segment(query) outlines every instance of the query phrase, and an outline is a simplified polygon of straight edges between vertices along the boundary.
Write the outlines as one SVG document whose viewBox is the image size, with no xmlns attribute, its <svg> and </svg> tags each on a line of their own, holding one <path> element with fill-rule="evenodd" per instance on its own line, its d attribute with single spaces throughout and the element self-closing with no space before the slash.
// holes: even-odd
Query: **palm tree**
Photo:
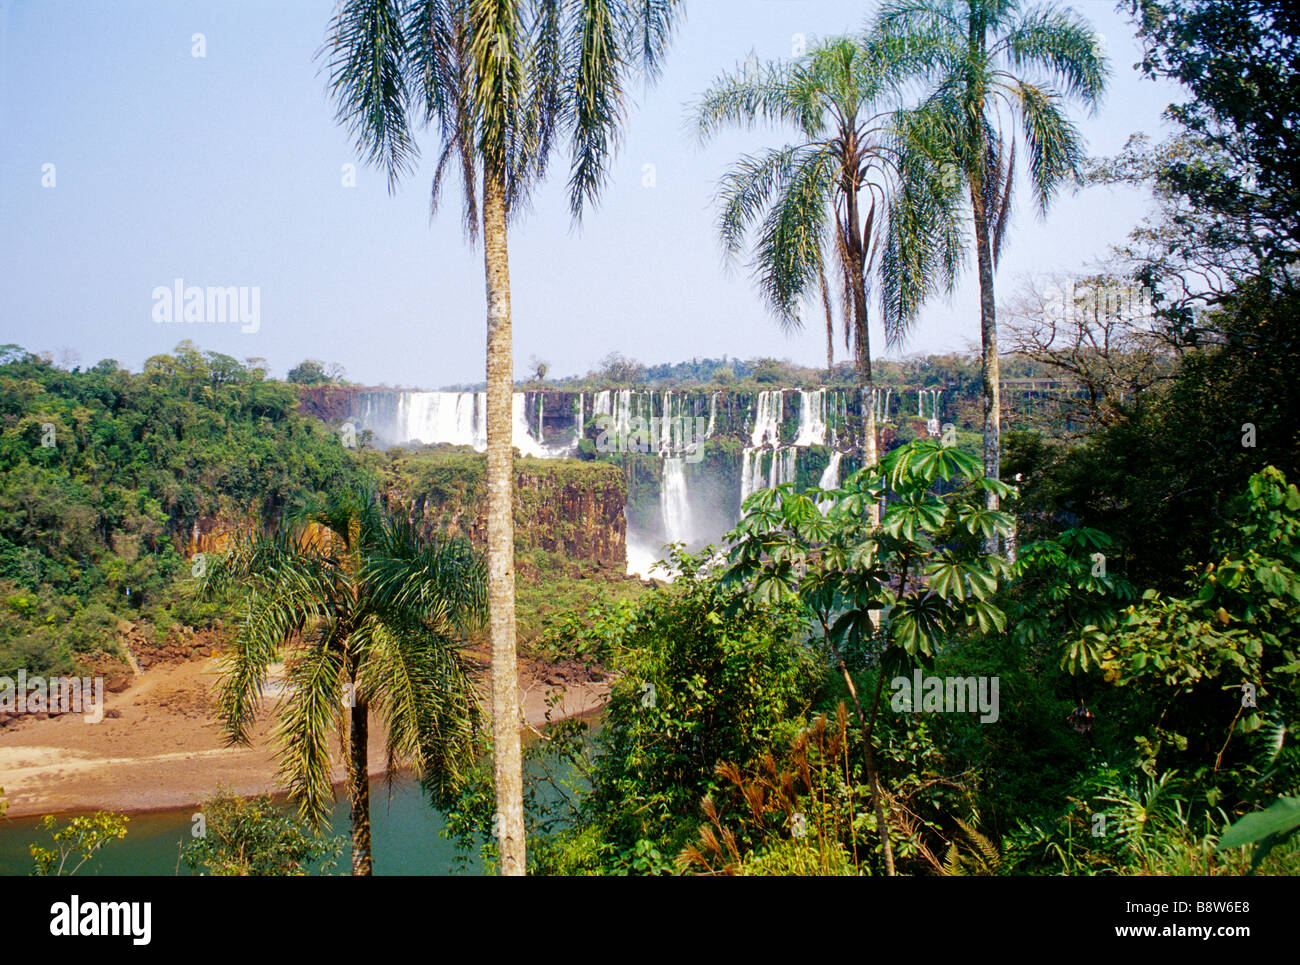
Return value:
<svg viewBox="0 0 1300 965">
<path fill-rule="evenodd" d="M 756 234 L 752 264 L 758 285 L 778 323 L 787 331 L 801 327 L 801 304 L 819 298 L 828 330 L 828 370 L 834 312 L 825 266 L 832 265 L 839 290 L 846 346 L 852 345 L 863 396 L 865 466 L 877 464 L 876 426 L 867 311 L 873 278 L 880 281 L 880 306 L 887 342 L 900 342 L 927 296 L 951 287 L 963 249 L 952 207 L 955 199 L 933 161 L 934 148 L 928 143 L 933 122 L 918 112 L 882 109 L 893 96 L 904 47 L 888 38 L 870 38 L 864 43 L 837 37 L 814 46 L 804 58 L 791 62 L 753 63 L 716 81 L 695 109 L 695 123 L 702 141 L 711 138 L 725 123 L 751 127 L 763 120 L 796 128 L 801 141 L 742 158 L 721 180 L 719 230 L 729 258 L 739 255 L 751 230 Z M 864 748 L 888 875 L 894 873 L 893 855 L 869 738 Z M 857 712 L 868 735 L 870 730 L 847 670 L 840 660 Z M 871 524 L 879 522 L 879 506 L 871 504 Z"/>
<path fill-rule="evenodd" d="M 1016 125 L 1029 153 L 1028 175 L 1040 214 L 1044 216 L 1060 186 L 1078 179 L 1084 154 L 1080 133 L 1065 113 L 1065 101 L 1072 98 L 1095 112 L 1105 88 L 1107 69 L 1097 36 L 1086 21 L 1071 10 L 1041 5 L 1025 11 L 1018 0 L 887 0 L 878 16 L 877 27 L 906 45 L 911 70 L 929 85 L 925 106 L 939 118 L 955 180 L 964 180 L 973 222 L 980 288 L 984 419 L 984 473 L 987 478 L 1000 479 L 1000 383 L 994 284 L 994 272 L 1005 242 L 1015 178 Z M 998 493 L 987 491 L 988 509 L 998 509 Z M 998 551 L 998 536 L 990 537 L 989 553 Z"/>
<path fill-rule="evenodd" d="M 832 293 L 827 278 L 828 265 L 840 298 L 846 348 L 852 347 L 864 398 L 864 460 L 869 467 L 878 461 L 868 317 L 873 278 L 880 282 L 880 306 L 887 342 L 896 343 L 905 336 L 927 296 L 951 288 L 963 248 L 951 207 L 955 199 L 932 160 L 928 140 L 933 124 L 920 113 L 888 109 L 907 48 L 890 38 L 874 37 L 861 42 L 839 37 L 814 45 L 804 57 L 788 62 L 748 63 L 739 70 L 719 77 L 694 109 L 694 123 L 702 143 L 727 125 L 751 128 L 763 122 L 795 129 L 799 141 L 741 158 L 721 180 L 719 230 L 728 258 L 740 256 L 750 232 L 754 233 L 752 268 L 759 288 L 776 320 L 786 332 L 802 327 L 802 304 L 820 299 L 828 330 L 828 369 L 831 365 Z"/>
<path fill-rule="evenodd" d="M 508 255 L 508 221 L 522 211 L 564 134 L 569 138 L 569 203 L 575 222 L 600 195 L 625 117 L 624 85 L 638 73 L 648 83 L 656 79 L 679 11 L 679 0 L 344 0 L 330 23 L 323 53 L 339 122 L 347 126 L 364 157 L 386 170 L 391 189 L 419 158 L 414 129 L 432 127 L 440 145 L 430 199 L 434 213 L 447 171 L 459 169 L 465 229 L 471 241 L 483 230 L 487 315 L 487 511 L 494 769 L 500 866 L 503 875 L 525 872 L 521 749 L 515 631 L 512 494 L 512 325 Z"/>
<path fill-rule="evenodd" d="M 303 820 L 319 824 L 327 818 L 333 799 L 330 735 L 342 735 L 347 707 L 347 778 L 351 807 L 353 875 L 372 874 L 369 809 L 368 727 L 371 710 L 385 725 L 388 772 L 410 765 L 434 800 L 446 800 L 473 767 L 480 709 L 478 694 L 459 655 L 462 635 L 486 613 L 486 580 L 482 561 L 464 540 L 423 540 L 408 519 L 391 515 L 368 493 L 348 492 L 290 514 L 272 536 L 239 534 L 226 554 L 207 567 L 202 588 L 209 597 L 240 589 L 246 602 L 245 616 L 226 661 L 219 691 L 218 709 L 230 743 L 248 744 L 271 663 L 284 656 L 287 691 L 279 706 L 276 732 L 281 748 L 281 772 Z"/>
</svg>

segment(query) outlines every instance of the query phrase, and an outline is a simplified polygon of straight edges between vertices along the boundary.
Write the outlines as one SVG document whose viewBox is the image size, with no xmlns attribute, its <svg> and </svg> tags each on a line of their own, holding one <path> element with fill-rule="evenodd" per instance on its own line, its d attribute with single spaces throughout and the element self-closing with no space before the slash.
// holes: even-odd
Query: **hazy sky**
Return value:
<svg viewBox="0 0 1300 965">
<path fill-rule="evenodd" d="M 0 1 L 0 339 L 35 351 L 73 349 L 85 365 L 109 356 L 134 369 L 184 338 L 239 358 L 266 357 L 277 375 L 307 356 L 341 363 L 354 382 L 429 387 L 483 380 L 484 332 L 482 252 L 464 244 L 454 192 L 432 225 L 427 208 L 434 140 L 425 136 L 421 167 L 390 196 L 381 171 L 358 167 L 355 187 L 344 187 L 344 166 L 357 160 L 346 133 L 337 126 L 315 61 L 332 7 L 330 0 L 70 3 Z M 563 161 L 510 239 L 516 361 L 521 376 L 531 355 L 548 360 L 555 376 L 584 373 L 611 350 L 651 363 L 714 356 L 772 356 L 814 365 L 824 362 L 824 331 L 814 320 L 804 332 L 785 337 L 762 308 L 745 269 L 726 272 L 716 238 L 713 195 L 718 177 L 741 152 L 787 141 L 787 132 L 729 135 L 700 150 L 686 132 L 685 109 L 716 75 L 753 51 L 762 59 L 788 56 L 798 33 L 809 39 L 858 29 L 876 4 L 866 0 L 690 0 L 661 83 L 648 93 L 637 90 L 624 143 L 601 206 L 574 232 L 566 209 Z M 1026 273 L 1045 275 L 1082 268 L 1124 237 L 1146 208 L 1139 192 L 1097 188 L 1061 199 L 1043 221 L 1022 189 L 999 281 L 1004 294 Z M 1160 114 L 1178 89 L 1138 78 L 1132 29 L 1110 0 L 1074 2 L 1104 36 L 1114 72 L 1106 102 L 1095 118 L 1074 112 L 1093 154 L 1115 153 L 1134 131 L 1161 132 Z M 260 325 L 160 324 L 153 320 L 155 289 L 179 278 L 188 286 L 242 286 L 259 291 Z M 973 269 L 951 302 L 930 305 L 903 352 L 961 350 L 978 337 L 978 304 Z M 872 326 L 873 355 L 885 354 L 882 330 Z M 203 57 L 195 56 L 195 34 L 202 34 Z"/>
</svg>

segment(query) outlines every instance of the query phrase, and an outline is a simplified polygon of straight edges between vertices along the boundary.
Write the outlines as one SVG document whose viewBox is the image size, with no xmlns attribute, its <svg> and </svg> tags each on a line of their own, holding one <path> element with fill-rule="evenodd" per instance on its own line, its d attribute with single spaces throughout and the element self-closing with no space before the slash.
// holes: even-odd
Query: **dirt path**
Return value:
<svg viewBox="0 0 1300 965">
<path fill-rule="evenodd" d="M 156 666 L 133 678 L 130 687 L 119 694 L 105 694 L 105 719 L 90 725 L 79 714 L 17 722 L 0 731 L 0 780 L 10 817 L 102 809 L 127 812 L 186 807 L 212 795 L 220 784 L 243 796 L 277 791 L 277 765 L 271 736 L 275 698 L 267 697 L 250 747 L 226 747 L 213 708 L 219 657 Z M 545 723 L 547 696 L 563 689 L 565 697 L 552 717 L 578 716 L 600 709 L 608 695 L 608 684 L 581 678 L 582 674 L 525 663 L 521 677 L 521 696 L 527 721 L 537 727 Z M 372 774 L 384 773 L 383 729 L 372 725 L 370 756 Z M 335 780 L 343 780 L 342 761 L 336 763 Z"/>
</svg>

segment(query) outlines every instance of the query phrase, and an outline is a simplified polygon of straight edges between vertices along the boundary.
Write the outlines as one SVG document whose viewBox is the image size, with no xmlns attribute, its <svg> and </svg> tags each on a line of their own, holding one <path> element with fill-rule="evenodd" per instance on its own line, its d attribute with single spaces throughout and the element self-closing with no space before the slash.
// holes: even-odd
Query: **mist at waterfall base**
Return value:
<svg viewBox="0 0 1300 965">
<path fill-rule="evenodd" d="M 835 488 L 840 481 L 843 456 L 854 448 L 847 391 L 823 388 L 760 390 L 746 418 L 738 478 L 706 478 L 697 449 L 715 435 L 719 392 L 615 389 L 590 392 L 515 391 L 513 398 L 513 443 L 522 455 L 543 458 L 575 458 L 582 440 L 605 435 L 616 440 L 636 439 L 637 450 L 657 457 L 659 490 L 657 519 L 633 518 L 629 508 L 626 542 L 627 573 L 647 578 L 671 578 L 660 562 L 669 543 L 682 543 L 690 552 L 725 543 L 722 537 L 736 525 L 742 501 L 757 490 L 797 481 L 800 467 L 814 446 L 827 453 L 828 461 L 816 479 L 821 489 Z M 358 392 L 349 419 L 385 446 L 459 445 L 486 450 L 486 392 L 429 392 L 384 389 Z M 879 425 L 893 421 L 892 405 L 901 419 L 903 394 L 874 389 L 869 401 Z M 917 389 L 917 418 L 938 419 L 941 389 Z M 783 427 L 797 417 L 797 429 L 783 440 Z M 699 425 L 702 433 L 682 429 Z"/>
</svg>

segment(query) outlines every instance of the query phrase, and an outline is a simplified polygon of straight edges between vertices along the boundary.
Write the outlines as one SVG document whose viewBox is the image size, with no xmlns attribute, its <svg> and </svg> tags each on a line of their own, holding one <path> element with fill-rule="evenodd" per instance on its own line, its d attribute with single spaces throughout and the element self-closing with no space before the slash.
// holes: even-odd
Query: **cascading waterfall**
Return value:
<svg viewBox="0 0 1300 965">
<path fill-rule="evenodd" d="M 609 420 L 609 431 L 620 438 L 626 437 L 630 432 L 632 419 L 634 415 L 632 390 L 602 390 L 596 394 L 593 407 L 593 416 L 607 416 Z M 635 401 L 639 411 L 639 395 Z"/>
<path fill-rule="evenodd" d="M 742 504 L 747 497 L 756 490 L 775 483 L 770 481 L 776 479 L 781 425 L 783 418 L 783 394 L 781 390 L 760 391 L 757 397 L 754 424 L 751 436 L 751 446 L 745 448 L 742 456 L 741 487 L 740 499 Z M 770 476 L 763 473 L 764 458 L 770 453 L 772 458 Z M 801 426 L 804 417 L 801 411 Z M 794 449 L 788 451 L 793 455 Z M 793 479 L 793 469 L 790 474 Z"/>
<path fill-rule="evenodd" d="M 795 481 L 797 465 L 797 448 L 793 446 L 775 449 L 747 448 L 743 451 L 741 481 L 741 503 L 756 490 L 764 488 L 774 488 L 778 485 Z"/>
<path fill-rule="evenodd" d="M 826 389 L 809 391 L 800 390 L 800 403 L 799 424 L 794 446 L 803 447 L 813 445 L 825 445 L 827 430 L 826 407 Z"/>
<path fill-rule="evenodd" d="M 740 500 L 743 507 L 744 500 L 756 489 L 755 479 L 761 460 L 762 449 L 747 447 L 743 450 L 742 459 Z"/>
<path fill-rule="evenodd" d="M 486 392 L 401 392 L 397 401 L 395 417 L 391 425 L 382 427 L 386 438 L 395 443 L 443 444 L 471 446 L 478 451 L 485 451 L 487 443 Z M 517 391 L 512 396 L 512 444 L 526 455 L 545 457 L 550 455 L 530 428 L 527 416 L 527 395 Z M 383 421 L 373 415 L 369 399 L 361 419 L 368 429 Z M 541 403 L 539 398 L 539 431 L 540 435 Z"/>
<path fill-rule="evenodd" d="M 526 397 L 524 393 L 514 393 L 512 401 L 512 444 L 525 456 L 548 458 L 549 454 L 538 441 L 531 435 L 528 423 L 526 407 Z M 486 449 L 486 437 L 483 444 Z"/>
<path fill-rule="evenodd" d="M 918 418 L 927 418 L 924 401 L 927 397 L 929 401 L 929 419 L 938 419 L 939 405 L 942 389 L 918 389 Z"/>
<path fill-rule="evenodd" d="M 839 468 L 843 455 L 838 449 L 838 427 L 848 424 L 847 403 L 841 391 L 815 390 L 799 390 L 800 404 L 798 429 L 792 445 L 782 447 L 780 439 L 780 430 L 784 415 L 782 391 L 778 390 L 760 392 L 757 399 L 750 446 L 743 450 L 741 467 L 740 500 L 742 504 L 754 491 L 797 481 L 798 451 L 805 447 L 830 445 L 833 450 L 821 482 L 823 488 L 838 487 Z"/>
<path fill-rule="evenodd" d="M 574 445 L 576 447 L 585 437 L 584 406 L 584 393 L 579 392 L 576 411 Z"/>
<path fill-rule="evenodd" d="M 832 415 L 829 445 L 833 448 L 839 447 L 839 428 L 849 425 L 847 402 L 844 391 L 836 390 L 833 395 L 830 410 Z"/>
<path fill-rule="evenodd" d="M 665 536 L 669 542 L 690 542 L 693 536 L 692 520 L 683 459 L 678 457 L 663 459 L 663 477 L 661 487 L 661 507 Z"/>
<path fill-rule="evenodd" d="M 419 442 L 427 446 L 439 445 L 472 446 L 481 453 L 487 448 L 487 393 L 482 391 L 412 391 L 403 395 L 398 404 L 398 442 Z M 516 390 L 511 399 L 511 442 L 523 455 L 550 456 L 528 426 L 528 396 Z"/>
<path fill-rule="evenodd" d="M 783 420 L 783 394 L 781 390 L 760 391 L 757 400 L 754 426 L 751 438 L 751 447 L 759 447 L 769 445 L 777 447 L 780 443 L 780 427 Z"/>
<path fill-rule="evenodd" d="M 893 390 L 889 388 L 882 389 L 874 388 L 871 391 L 875 417 L 878 424 L 883 424 L 889 421 L 890 402 Z"/>
<path fill-rule="evenodd" d="M 428 445 L 437 444 L 470 445 L 477 449 L 486 448 L 486 419 L 478 418 L 475 393 L 461 392 L 402 392 L 398 405 L 398 434 L 401 442 L 417 442 Z M 516 394 L 517 398 L 522 399 L 522 394 Z"/>
<path fill-rule="evenodd" d="M 843 454 L 838 451 L 833 451 L 827 466 L 820 478 L 818 486 L 823 490 L 830 490 L 838 488 L 840 483 L 840 466 Z"/>
<path fill-rule="evenodd" d="M 712 438 L 715 429 L 718 392 L 713 392 L 710 397 L 710 403 L 709 416 L 705 435 L 705 439 Z"/>
<path fill-rule="evenodd" d="M 797 448 L 791 447 L 774 450 L 769 480 L 769 488 L 774 488 L 781 484 L 794 482 L 796 477 Z"/>
<path fill-rule="evenodd" d="M 658 446 L 661 456 L 666 458 L 672 454 L 681 451 L 681 439 L 675 437 L 675 433 L 680 434 L 680 426 L 674 415 L 673 404 L 673 394 L 671 390 L 664 390 L 660 418 L 658 424 Z"/>
</svg>

